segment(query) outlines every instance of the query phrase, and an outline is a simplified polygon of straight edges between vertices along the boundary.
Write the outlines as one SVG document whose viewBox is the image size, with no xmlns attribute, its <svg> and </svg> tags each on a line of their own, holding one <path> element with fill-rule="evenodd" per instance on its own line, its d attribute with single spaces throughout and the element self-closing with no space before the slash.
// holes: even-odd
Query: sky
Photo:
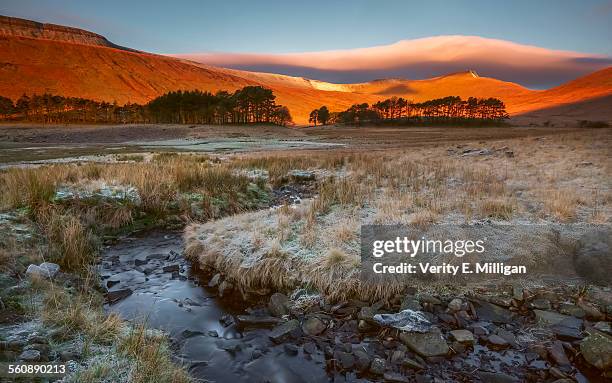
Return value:
<svg viewBox="0 0 612 383">
<path fill-rule="evenodd" d="M 451 0 L 405 1 L 331 0 L 285 1 L 249 0 L 203 1 L 196 0 L 152 1 L 109 0 L 103 1 L 60 0 L 0 0 L 0 14 L 78 27 L 100 33 L 116 44 L 156 53 L 229 52 L 284 53 L 358 48 L 390 44 L 396 41 L 443 35 L 473 35 L 554 49 L 612 56 L 612 0 L 557 0 L 473 1 Z"/>
</svg>

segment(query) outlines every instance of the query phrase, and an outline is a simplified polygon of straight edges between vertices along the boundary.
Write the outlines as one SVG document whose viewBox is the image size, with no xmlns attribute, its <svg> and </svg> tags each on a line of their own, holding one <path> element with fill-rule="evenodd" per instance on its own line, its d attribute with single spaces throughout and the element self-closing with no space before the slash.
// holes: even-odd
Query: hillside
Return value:
<svg viewBox="0 0 612 383">
<path fill-rule="evenodd" d="M 296 124 L 307 124 L 310 110 L 326 105 L 333 111 L 343 110 L 355 103 L 373 102 L 393 96 L 400 96 L 417 102 L 450 95 L 501 98 L 512 115 L 543 109 L 538 118 L 548 109 L 569 103 L 584 102 L 589 99 L 612 94 L 612 67 L 545 91 L 533 91 L 516 84 L 479 76 L 475 72 L 467 71 L 425 80 L 388 79 L 357 84 L 336 84 L 290 76 L 251 72 L 214 67 L 176 58 L 146 53 L 119 47 L 97 34 L 73 28 L 37 23 L 25 20 L 0 17 L 0 94 L 16 99 L 23 94 L 41 93 L 45 92 L 67 96 L 75 96 L 123 104 L 128 102 L 143 103 L 171 90 L 197 89 L 215 92 L 222 89 L 231 91 L 249 85 L 263 85 L 273 89 L 280 104 L 288 106 Z M 571 118 L 589 119 L 579 111 L 591 110 L 586 107 L 572 110 Z"/>
</svg>

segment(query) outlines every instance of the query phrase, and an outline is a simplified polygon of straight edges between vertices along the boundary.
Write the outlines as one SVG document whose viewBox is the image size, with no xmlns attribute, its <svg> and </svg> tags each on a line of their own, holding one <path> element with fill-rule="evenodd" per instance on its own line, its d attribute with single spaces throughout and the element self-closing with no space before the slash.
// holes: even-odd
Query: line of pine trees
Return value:
<svg viewBox="0 0 612 383">
<path fill-rule="evenodd" d="M 271 90 L 260 86 L 248 86 L 231 93 L 222 90 L 215 94 L 199 91 L 173 91 L 158 97 L 144 105 L 130 103 L 120 106 L 115 103 L 101 102 L 87 99 L 46 94 L 41 95 L 23 96 L 14 103 L 10 98 L 0 96 L 0 119 L 50 123 L 166 123 L 189 124 L 232 124 L 271 123 L 284 126 L 292 121 L 288 108 L 275 103 L 275 96 Z"/>
<path fill-rule="evenodd" d="M 479 122 L 500 122 L 510 117 L 505 109 L 505 105 L 501 100 L 494 98 L 480 98 L 470 97 L 465 101 L 457 96 L 450 96 L 417 103 L 402 98 L 394 97 L 370 105 L 366 103 L 353 105 L 345 111 L 330 113 L 325 106 L 311 111 L 310 120 L 316 126 L 318 122 L 322 124 L 333 123 L 358 124 L 367 122 L 394 121 L 409 123 L 464 122 L 474 121 Z"/>
</svg>

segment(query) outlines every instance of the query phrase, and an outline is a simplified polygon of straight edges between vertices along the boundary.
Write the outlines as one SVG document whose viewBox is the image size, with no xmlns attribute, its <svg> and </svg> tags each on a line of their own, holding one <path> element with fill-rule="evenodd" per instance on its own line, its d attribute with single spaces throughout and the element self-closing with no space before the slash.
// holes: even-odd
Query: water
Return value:
<svg viewBox="0 0 612 383">
<path fill-rule="evenodd" d="M 110 291 L 119 291 L 127 288 L 132 290 L 132 295 L 107 306 L 108 310 L 118 313 L 126 320 L 145 322 L 150 327 L 166 331 L 177 346 L 178 354 L 194 377 L 219 382 L 251 382 L 256 381 L 279 382 L 325 382 L 330 380 L 325 370 L 324 356 L 320 353 L 313 355 L 305 354 L 301 348 L 295 357 L 286 353 L 283 346 L 272 344 L 267 335 L 269 330 L 264 328 L 243 331 L 234 324 L 225 327 L 222 322 L 226 315 L 244 313 L 245 304 L 235 299 L 220 299 L 214 290 L 207 288 L 208 278 L 200 271 L 194 268 L 180 255 L 183 245 L 180 233 L 153 232 L 143 236 L 127 238 L 103 251 L 100 274 L 105 284 L 111 284 Z M 179 272 L 164 272 L 163 267 L 178 267 Z"/>
</svg>

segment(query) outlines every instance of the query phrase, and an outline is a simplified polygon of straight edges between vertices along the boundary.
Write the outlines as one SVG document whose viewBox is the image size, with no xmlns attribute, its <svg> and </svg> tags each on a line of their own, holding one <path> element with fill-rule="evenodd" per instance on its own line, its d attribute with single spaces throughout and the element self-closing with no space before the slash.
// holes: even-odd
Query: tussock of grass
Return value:
<svg viewBox="0 0 612 383">
<path fill-rule="evenodd" d="M 57 210 L 53 209 L 45 221 L 45 228 L 53 260 L 61 266 L 63 270 L 83 273 L 87 273 L 89 266 L 95 264 L 96 249 L 94 236 L 91 231 L 84 226 L 77 217 L 67 214 L 63 214 Z"/>
</svg>

